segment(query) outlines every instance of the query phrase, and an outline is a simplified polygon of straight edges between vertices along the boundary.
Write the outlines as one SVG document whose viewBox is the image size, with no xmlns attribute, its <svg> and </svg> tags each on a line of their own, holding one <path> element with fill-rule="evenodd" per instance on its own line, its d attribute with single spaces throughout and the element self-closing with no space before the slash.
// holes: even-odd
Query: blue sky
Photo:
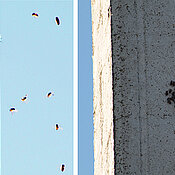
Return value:
<svg viewBox="0 0 175 175">
<path fill-rule="evenodd" d="M 73 5 L 71 1 L 47 1 L 49 2 L 35 1 L 0 1 L 0 33 L 2 36 L 2 42 L 0 43 L 1 83 L 1 167 L 1 175 L 38 175 L 59 174 L 59 169 L 62 162 L 66 165 L 65 175 L 71 175 L 73 170 L 73 154 L 72 150 L 73 142 L 73 55 Z M 15 106 L 19 111 L 12 116 L 8 109 Z M 28 103 L 23 103 L 19 100 L 26 94 L 28 94 Z M 63 129 L 57 132 L 54 128 L 55 123 L 59 123 Z M 56 94 L 47 100 L 46 95 L 48 91 L 52 91 Z M 56 25 L 55 20 L 56 15 L 61 19 L 61 26 Z M 33 18 L 31 14 L 36 11 L 39 15 L 38 19 Z"/>
<path fill-rule="evenodd" d="M 0 46 L 1 60 L 0 58 L 1 66 L 1 94 L 2 152 L 1 161 L 2 159 L 2 175 L 29 174 L 51 174 L 58 174 L 60 164 L 64 162 L 66 165 L 66 170 L 64 174 L 72 174 L 72 119 L 73 101 L 72 97 L 73 79 L 72 75 L 73 71 L 72 44 L 73 40 L 72 35 L 72 1 L 56 1 L 52 2 L 42 1 L 16 1 L 0 1 L 0 33 L 4 39 Z M 79 145 L 78 143 L 79 151 L 79 174 L 88 175 L 93 174 L 93 114 L 92 63 L 92 48 L 90 0 L 79 0 L 79 37 L 79 88 Z M 63 132 L 54 132 L 54 124 L 58 122 L 63 128 Z M 54 91 L 55 97 L 46 100 L 45 96 L 48 91 Z M 27 93 L 29 97 L 28 103 L 22 103 L 19 99 Z M 12 116 L 9 111 L 10 106 L 15 106 L 19 111 Z M 61 21 L 61 26 L 55 25 L 54 17 L 58 15 Z M 39 19 L 32 18 L 31 12 L 39 12 Z"/>
<path fill-rule="evenodd" d="M 78 134 L 79 140 L 79 145 L 78 143 L 79 151 L 79 156 L 78 154 L 79 162 L 79 175 L 93 175 L 94 170 L 94 166 L 93 141 L 93 90 L 92 59 L 92 37 L 91 14 L 91 8 L 90 10 L 91 1 L 87 0 L 79 0 L 79 5 L 78 10 L 79 16 L 79 24 L 78 28 L 79 34 L 78 32 L 79 41 L 78 39 L 79 45 L 78 63 L 79 65 L 79 73 L 78 77 L 79 81 L 79 87 L 78 85 L 79 91 L 79 117 L 79 136 Z"/>
</svg>

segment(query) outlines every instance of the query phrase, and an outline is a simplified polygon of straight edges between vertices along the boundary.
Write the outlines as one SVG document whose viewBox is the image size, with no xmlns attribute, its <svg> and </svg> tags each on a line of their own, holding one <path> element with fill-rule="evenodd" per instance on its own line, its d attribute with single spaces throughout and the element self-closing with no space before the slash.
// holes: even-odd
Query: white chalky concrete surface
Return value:
<svg viewBox="0 0 175 175">
<path fill-rule="evenodd" d="M 112 87 L 112 68 L 111 45 L 111 27 L 110 22 L 111 18 L 110 14 L 108 17 L 108 9 L 110 5 L 110 0 L 105 0 L 97 1 L 91 0 L 92 7 L 91 5 L 92 15 L 92 29 L 93 51 L 93 83 L 94 89 L 93 87 L 94 99 L 94 160 L 94 175 L 110 175 L 114 174 L 114 153 L 113 132 L 113 120 Z"/>
</svg>

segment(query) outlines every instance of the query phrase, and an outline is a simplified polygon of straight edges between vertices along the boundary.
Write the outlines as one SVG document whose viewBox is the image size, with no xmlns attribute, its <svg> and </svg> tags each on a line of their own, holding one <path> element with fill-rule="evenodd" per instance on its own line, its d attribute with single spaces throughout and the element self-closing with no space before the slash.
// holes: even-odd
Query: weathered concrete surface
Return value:
<svg viewBox="0 0 175 175">
<path fill-rule="evenodd" d="M 113 102 L 112 89 L 112 68 L 111 45 L 111 25 L 110 27 L 111 17 L 109 12 L 108 14 L 108 9 L 110 6 L 110 0 L 91 0 L 92 7 L 91 5 L 92 17 L 92 30 L 93 52 L 93 95 L 94 99 L 93 103 L 94 113 L 94 175 L 110 175 L 114 174 L 114 151 L 113 130 L 113 105 L 112 100 Z"/>
<path fill-rule="evenodd" d="M 111 0 L 112 14 L 112 65 L 113 77 L 114 121 L 115 167 L 115 175 L 175 175 L 175 108 L 173 104 L 167 104 L 166 100 L 165 91 L 170 88 L 169 82 L 175 79 L 175 0 Z M 100 72 L 101 69 L 96 67 L 96 72 Z M 101 50 L 105 48 L 104 46 Z"/>
</svg>

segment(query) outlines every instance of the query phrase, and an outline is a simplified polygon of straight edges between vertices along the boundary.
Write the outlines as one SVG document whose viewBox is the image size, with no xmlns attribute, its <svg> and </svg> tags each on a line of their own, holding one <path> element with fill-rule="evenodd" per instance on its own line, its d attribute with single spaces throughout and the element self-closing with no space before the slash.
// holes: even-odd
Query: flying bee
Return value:
<svg viewBox="0 0 175 175">
<path fill-rule="evenodd" d="M 32 17 L 33 15 L 36 19 L 37 18 L 40 16 L 36 13 L 32 13 Z"/>
<path fill-rule="evenodd" d="M 60 25 L 60 21 L 58 17 L 56 17 L 55 20 L 57 25 Z"/>
<path fill-rule="evenodd" d="M 55 95 L 51 92 L 50 91 L 47 95 L 48 99 L 49 98 L 52 96 L 53 96 Z"/>
<path fill-rule="evenodd" d="M 12 109 L 11 107 L 9 111 L 12 113 L 12 116 L 14 112 L 18 112 L 13 106 Z"/>
<path fill-rule="evenodd" d="M 27 99 L 27 95 L 28 97 L 27 93 L 25 96 L 21 98 L 21 101 L 26 101 Z"/>
<path fill-rule="evenodd" d="M 65 169 L 65 165 L 63 163 L 60 167 L 60 170 L 63 172 Z"/>
<path fill-rule="evenodd" d="M 59 128 L 59 125 L 57 123 L 56 125 L 56 130 L 60 129 Z"/>
<path fill-rule="evenodd" d="M 55 129 L 57 130 L 61 129 L 62 130 L 64 129 L 60 127 L 59 124 L 55 124 Z"/>
</svg>

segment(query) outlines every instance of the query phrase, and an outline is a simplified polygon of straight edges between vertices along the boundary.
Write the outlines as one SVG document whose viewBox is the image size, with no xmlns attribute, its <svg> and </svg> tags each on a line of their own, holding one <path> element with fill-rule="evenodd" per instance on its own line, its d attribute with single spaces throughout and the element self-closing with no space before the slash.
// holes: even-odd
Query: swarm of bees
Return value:
<svg viewBox="0 0 175 175">
<path fill-rule="evenodd" d="M 8 110 L 11 112 L 12 116 L 14 112 L 18 112 L 18 110 L 14 107 L 12 107 Z M 57 122 L 55 125 L 55 130 L 57 131 L 61 129 L 62 130 L 64 129 L 61 127 L 60 126 Z M 28 99 L 28 95 L 27 94 L 21 98 L 21 101 L 24 102 Z M 48 92 L 46 96 L 47 98 L 51 98 L 49 97 L 54 96 L 53 92 Z M 63 163 L 60 167 L 60 169 L 63 173 L 65 169 L 65 165 Z"/>
<path fill-rule="evenodd" d="M 174 103 L 175 105 L 175 85 L 175 81 L 172 81 L 172 79 L 169 85 L 172 87 L 171 89 L 167 90 L 165 93 L 166 96 L 170 96 L 167 98 L 167 103 L 170 104 Z M 174 87 L 174 89 L 172 89 L 173 87 Z"/>
<path fill-rule="evenodd" d="M 14 107 L 12 107 L 8 110 L 11 112 L 12 116 L 14 112 L 18 112 L 18 110 Z M 22 103 L 23 102 L 26 102 L 28 98 L 28 95 L 27 94 L 21 98 Z M 55 130 L 57 130 L 57 131 L 61 129 L 62 130 L 64 129 L 60 127 L 58 123 L 56 123 L 55 126 Z M 46 96 L 47 98 L 51 98 L 49 97 L 54 96 L 54 93 L 52 92 L 48 92 Z M 57 25 L 60 25 L 60 19 L 57 17 L 55 17 L 55 21 Z M 60 169 L 63 173 L 65 169 L 65 165 L 63 164 L 61 164 Z M 39 16 L 39 14 L 37 13 L 32 13 L 32 15 L 33 17 L 38 18 Z M 0 43 L 2 39 L 1 35 L 0 34 Z"/>
<path fill-rule="evenodd" d="M 26 102 L 28 98 L 28 94 L 27 94 L 21 98 L 22 103 L 23 102 Z M 15 107 L 12 107 L 8 110 L 13 114 L 14 112 L 18 112 L 18 109 L 17 111 Z M 46 96 L 47 98 L 51 98 L 49 97 L 54 96 L 53 92 L 48 92 Z"/>
<path fill-rule="evenodd" d="M 60 25 L 60 19 L 57 17 L 55 17 L 55 21 L 57 25 Z M 39 16 L 39 14 L 37 13 L 32 13 L 32 16 L 36 18 L 40 17 Z"/>
<path fill-rule="evenodd" d="M 57 25 L 60 25 L 60 19 L 57 17 L 55 17 L 55 21 Z M 39 14 L 37 13 L 32 13 L 32 16 L 35 18 L 39 18 Z M 0 42 L 2 42 L 2 36 L 0 34 Z"/>
</svg>

